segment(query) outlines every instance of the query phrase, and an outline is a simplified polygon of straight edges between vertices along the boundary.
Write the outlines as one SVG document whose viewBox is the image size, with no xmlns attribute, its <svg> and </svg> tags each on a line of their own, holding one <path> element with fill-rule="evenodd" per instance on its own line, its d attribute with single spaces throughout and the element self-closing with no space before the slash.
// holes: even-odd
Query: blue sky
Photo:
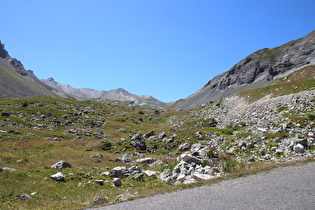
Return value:
<svg viewBox="0 0 315 210">
<path fill-rule="evenodd" d="M 118 88 L 123 88 L 131 93 L 141 95 L 150 95 L 164 102 L 168 102 L 185 98 L 197 91 L 212 78 L 228 70 L 235 64 L 250 54 L 262 48 L 272 48 L 295 39 L 301 38 L 315 29 L 315 0 L 309 0 L 237 0 L 224 1 L 200 0 L 58 0 L 0 0 L 0 18 L 1 22 L 0 39 L 5 46 L 11 56 L 21 60 L 25 68 L 33 70 L 36 76 L 41 79 L 52 77 L 60 83 L 67 84 L 77 88 L 90 88 L 98 90 L 110 90 Z"/>
</svg>

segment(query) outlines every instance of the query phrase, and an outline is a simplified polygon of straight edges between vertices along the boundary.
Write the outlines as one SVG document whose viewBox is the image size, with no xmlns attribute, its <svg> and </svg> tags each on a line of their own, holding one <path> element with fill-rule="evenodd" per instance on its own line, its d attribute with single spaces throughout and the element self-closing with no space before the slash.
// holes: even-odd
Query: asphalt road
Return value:
<svg viewBox="0 0 315 210">
<path fill-rule="evenodd" d="M 303 165 L 297 166 L 280 167 L 267 172 L 263 172 L 256 175 L 249 176 L 232 180 L 223 181 L 219 183 L 208 186 L 197 187 L 197 188 L 168 193 L 131 201 L 116 204 L 96 209 L 121 209 L 125 210 L 148 209 L 152 210 L 157 209 L 176 209 L 180 210 L 187 209 L 250 209 L 309 209 L 315 210 L 315 162 L 311 162 Z"/>
</svg>

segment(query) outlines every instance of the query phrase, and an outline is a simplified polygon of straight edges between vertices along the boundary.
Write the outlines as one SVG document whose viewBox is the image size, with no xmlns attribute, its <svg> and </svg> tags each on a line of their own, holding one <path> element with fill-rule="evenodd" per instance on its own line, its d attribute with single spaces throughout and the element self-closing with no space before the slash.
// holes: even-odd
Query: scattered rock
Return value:
<svg viewBox="0 0 315 210">
<path fill-rule="evenodd" d="M 126 167 L 122 166 L 123 167 L 117 167 L 113 168 L 111 172 L 109 174 L 110 177 L 117 177 L 115 178 L 121 177 L 121 178 L 125 177 L 127 172 Z"/>
<path fill-rule="evenodd" d="M 54 181 L 65 181 L 65 176 L 60 172 L 57 173 L 51 176 L 51 179 Z"/>
<path fill-rule="evenodd" d="M 104 185 L 104 180 L 95 180 L 96 183 L 100 185 Z"/>
<path fill-rule="evenodd" d="M 115 187 L 119 187 L 122 186 L 122 182 L 120 178 L 114 178 L 113 183 Z"/>
<path fill-rule="evenodd" d="M 118 202 L 127 201 L 135 197 L 133 196 L 135 195 L 133 195 L 129 193 L 124 193 L 126 194 L 121 194 L 116 197 L 115 202 Z"/>
<path fill-rule="evenodd" d="M 190 149 L 191 145 L 188 143 L 183 143 L 179 146 L 179 150 L 182 151 L 186 151 Z"/>
<path fill-rule="evenodd" d="M 96 155 L 92 155 L 89 157 L 96 158 L 103 158 L 103 155 L 101 154 L 94 154 Z"/>
<path fill-rule="evenodd" d="M 137 158 L 136 162 L 142 164 L 147 164 L 145 165 L 150 164 L 156 161 L 156 159 L 155 158 L 147 157 L 148 158 L 138 159 Z"/>
<path fill-rule="evenodd" d="M 158 138 L 161 139 L 165 138 L 166 137 L 166 133 L 164 131 L 160 133 L 159 132 Z"/>
<path fill-rule="evenodd" d="M 295 147 L 294 145 L 294 151 L 297 153 L 304 153 L 305 151 L 304 147 L 303 146 L 303 145 L 298 143 Z"/>
<path fill-rule="evenodd" d="M 106 204 L 110 201 L 107 200 L 109 199 L 105 197 L 95 197 L 93 200 L 93 202 L 95 205 Z"/>
<path fill-rule="evenodd" d="M 136 134 L 137 135 L 132 136 L 130 144 L 132 146 L 136 149 L 139 150 L 146 150 L 146 148 L 147 148 L 145 139 L 140 132 Z"/>
<path fill-rule="evenodd" d="M 14 168 L 4 167 L 5 168 L 0 168 L 0 172 L 4 171 L 11 172 L 16 171 L 18 170 Z"/>
<path fill-rule="evenodd" d="M 58 169 L 71 168 L 72 167 L 71 164 L 63 160 L 62 160 L 58 162 L 51 167 L 51 168 Z"/>
<path fill-rule="evenodd" d="M 132 163 L 131 154 L 130 153 L 126 153 L 122 156 L 121 161 L 121 162 L 125 164 L 128 163 Z"/>
<path fill-rule="evenodd" d="M 28 200 L 32 198 L 27 194 L 24 194 L 20 196 L 20 199 L 23 200 Z"/>
</svg>

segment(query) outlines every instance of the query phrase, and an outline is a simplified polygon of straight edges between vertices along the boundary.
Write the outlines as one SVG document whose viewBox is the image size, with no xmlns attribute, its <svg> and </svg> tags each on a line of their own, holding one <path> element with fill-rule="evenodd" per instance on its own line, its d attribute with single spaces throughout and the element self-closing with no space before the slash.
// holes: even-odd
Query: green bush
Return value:
<svg viewBox="0 0 315 210">
<path fill-rule="evenodd" d="M 308 119 L 314 121 L 315 119 L 315 114 L 308 114 Z"/>
<path fill-rule="evenodd" d="M 277 111 L 279 112 L 277 113 L 279 113 L 285 110 L 289 110 L 288 109 L 287 107 L 279 107 Z"/>
<path fill-rule="evenodd" d="M 229 173 L 233 171 L 233 170 L 238 164 L 239 163 L 235 160 L 229 155 L 223 155 L 225 156 L 221 156 L 222 164 L 223 167 L 222 168 L 223 172 Z"/>
<path fill-rule="evenodd" d="M 22 107 L 28 107 L 28 101 L 27 103 L 26 101 L 22 103 L 21 106 Z"/>
</svg>

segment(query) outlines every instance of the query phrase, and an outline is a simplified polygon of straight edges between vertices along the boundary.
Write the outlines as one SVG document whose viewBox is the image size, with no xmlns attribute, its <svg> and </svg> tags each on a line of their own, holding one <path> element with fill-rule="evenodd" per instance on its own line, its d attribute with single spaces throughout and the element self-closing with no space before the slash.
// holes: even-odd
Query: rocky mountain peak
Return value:
<svg viewBox="0 0 315 210">
<path fill-rule="evenodd" d="M 0 57 L 2 58 L 6 58 L 8 55 L 8 53 L 5 49 L 5 45 L 1 43 L 1 40 L 0 42 Z"/>
<path fill-rule="evenodd" d="M 207 102 L 227 97 L 245 89 L 267 86 L 272 84 L 279 78 L 287 75 L 308 65 L 315 65 L 315 31 L 314 31 L 304 37 L 287 43 L 273 49 L 265 48 L 257 51 L 248 56 L 236 64 L 229 70 L 216 77 L 211 80 L 199 90 L 179 104 L 176 108 L 183 109 L 192 108 Z"/>
</svg>

